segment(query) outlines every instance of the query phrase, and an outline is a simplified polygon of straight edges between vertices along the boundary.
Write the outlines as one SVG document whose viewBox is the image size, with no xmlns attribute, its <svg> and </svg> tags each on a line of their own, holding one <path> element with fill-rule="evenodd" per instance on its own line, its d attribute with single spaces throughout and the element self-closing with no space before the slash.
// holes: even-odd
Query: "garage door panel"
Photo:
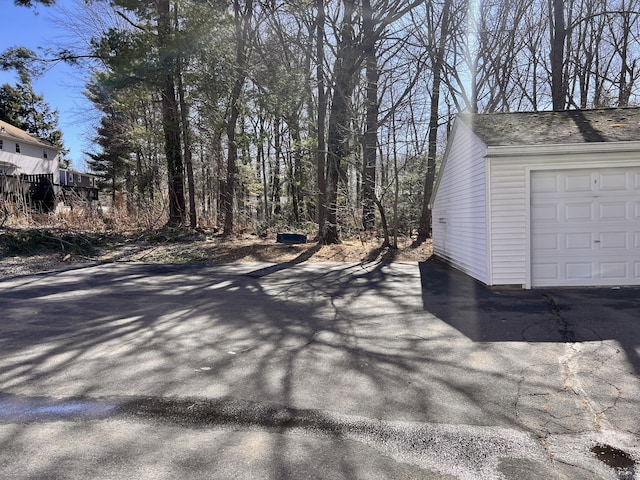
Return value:
<svg viewBox="0 0 640 480">
<path fill-rule="evenodd" d="M 625 262 L 600 262 L 600 274 L 603 279 L 616 280 L 622 281 L 628 278 L 628 264 Z"/>
<path fill-rule="evenodd" d="M 603 172 L 598 175 L 599 179 L 599 185 L 598 190 L 601 192 L 627 190 L 627 182 L 628 176 L 626 171 L 621 171 L 616 172 Z"/>
<path fill-rule="evenodd" d="M 583 280 L 586 278 L 591 278 L 593 275 L 593 266 L 591 262 L 567 262 L 564 269 L 565 271 L 565 278 L 568 280 Z"/>
<path fill-rule="evenodd" d="M 617 232 L 605 232 L 600 234 L 599 239 L 599 248 L 605 251 L 614 249 L 617 250 L 624 250 L 618 253 L 623 254 L 627 251 L 629 247 L 627 239 L 627 232 L 621 231 Z"/>
<path fill-rule="evenodd" d="M 566 250 L 573 251 L 580 250 L 584 253 L 586 253 L 594 248 L 594 244 L 593 235 L 591 232 L 572 232 L 564 235 L 565 240 L 564 244 Z"/>
<path fill-rule="evenodd" d="M 549 284 L 554 284 L 554 282 L 560 281 L 561 278 L 559 274 L 559 265 L 556 263 L 542 263 L 534 265 L 532 274 L 533 273 L 534 277 L 543 281 L 551 283 Z"/>
<path fill-rule="evenodd" d="M 574 222 L 593 221 L 593 210 L 591 202 L 576 202 L 574 203 L 566 203 L 564 210 L 564 220 L 568 222 Z"/>
<path fill-rule="evenodd" d="M 533 286 L 592 285 L 640 285 L 640 191 L 640 167 L 531 172 L 531 270 Z"/>
<path fill-rule="evenodd" d="M 608 222 L 612 221 L 621 220 L 628 220 L 628 202 L 623 200 L 619 200 L 617 201 L 609 201 L 611 202 L 604 201 L 600 202 L 598 210 L 599 212 L 599 220 Z"/>
<path fill-rule="evenodd" d="M 591 174 L 587 172 L 583 173 L 578 173 L 566 175 L 564 179 L 565 192 L 588 192 L 592 190 L 592 183 Z"/>
<path fill-rule="evenodd" d="M 538 234 L 534 235 L 532 239 L 532 243 L 537 250 L 543 251 L 561 253 L 559 234 L 555 233 L 550 233 L 548 234 Z"/>
<path fill-rule="evenodd" d="M 556 223 L 560 221 L 559 208 L 557 204 L 542 204 L 535 206 L 532 210 L 532 218 L 537 222 L 543 222 Z"/>
<path fill-rule="evenodd" d="M 551 172 L 539 172 L 541 173 L 532 179 L 532 189 L 537 192 L 556 193 L 560 191 L 559 186 L 559 179 Z"/>
</svg>

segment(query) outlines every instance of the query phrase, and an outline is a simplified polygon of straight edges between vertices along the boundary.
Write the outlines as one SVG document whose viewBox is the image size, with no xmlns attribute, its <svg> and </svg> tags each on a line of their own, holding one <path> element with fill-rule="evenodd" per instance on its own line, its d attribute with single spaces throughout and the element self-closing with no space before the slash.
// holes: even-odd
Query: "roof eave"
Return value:
<svg viewBox="0 0 640 480">
<path fill-rule="evenodd" d="M 576 154 L 585 153 L 602 153 L 614 151 L 619 152 L 627 152 L 640 151 L 640 141 L 622 141 L 618 142 L 597 142 L 575 143 L 556 144 L 522 145 L 498 146 L 487 146 L 487 157 L 495 158 L 519 156 Z"/>
<path fill-rule="evenodd" d="M 7 140 L 14 141 L 19 143 L 23 143 L 44 148 L 48 148 L 59 152 L 63 149 L 46 140 L 44 140 L 29 134 L 5 122 L 4 123 L 11 128 L 11 130 L 6 129 L 0 130 L 0 137 L 1 137 Z M 20 135 L 16 135 L 12 130 L 16 130 L 20 132 Z"/>
</svg>

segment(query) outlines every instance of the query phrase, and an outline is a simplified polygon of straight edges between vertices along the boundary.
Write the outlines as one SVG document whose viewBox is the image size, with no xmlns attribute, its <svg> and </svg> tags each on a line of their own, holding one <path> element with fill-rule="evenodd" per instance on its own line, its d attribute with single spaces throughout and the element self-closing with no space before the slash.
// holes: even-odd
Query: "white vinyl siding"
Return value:
<svg viewBox="0 0 640 480">
<path fill-rule="evenodd" d="M 501 285 L 516 284 L 523 285 L 526 272 L 526 203 L 525 170 L 523 164 L 502 160 L 490 163 L 490 179 L 489 184 L 491 212 L 490 221 L 490 234 L 491 284 Z"/>
<path fill-rule="evenodd" d="M 432 213 L 432 225 L 434 253 L 445 259 L 455 267 L 465 272 L 484 283 L 488 283 L 487 256 L 486 186 L 485 146 L 478 138 L 474 136 L 466 125 L 458 121 L 455 125 L 452 134 L 455 138 L 445 156 L 436 186 L 437 192 L 434 198 Z"/>
<path fill-rule="evenodd" d="M 489 189 L 491 210 L 489 224 L 490 262 L 491 266 L 490 285 L 518 285 L 531 286 L 530 255 L 530 202 L 529 181 L 533 171 L 555 169 L 594 169 L 608 167 L 638 166 L 640 162 L 640 143 L 637 151 L 630 151 L 619 148 L 619 144 L 595 144 L 577 146 L 573 145 L 541 146 L 539 155 L 534 147 L 526 147 L 527 153 L 523 154 L 522 149 L 501 147 L 488 149 L 489 171 Z M 511 150 L 512 155 L 507 155 L 507 150 Z M 499 150 L 498 156 L 493 154 Z"/>
<path fill-rule="evenodd" d="M 28 144 L 22 142 L 20 154 L 5 150 L 0 150 L 0 162 L 7 162 L 14 165 L 14 172 L 12 169 L 12 174 L 18 173 L 27 174 L 54 174 L 54 183 L 59 183 L 58 153 L 51 149 L 52 154 L 47 158 L 42 158 L 42 147 Z"/>
</svg>

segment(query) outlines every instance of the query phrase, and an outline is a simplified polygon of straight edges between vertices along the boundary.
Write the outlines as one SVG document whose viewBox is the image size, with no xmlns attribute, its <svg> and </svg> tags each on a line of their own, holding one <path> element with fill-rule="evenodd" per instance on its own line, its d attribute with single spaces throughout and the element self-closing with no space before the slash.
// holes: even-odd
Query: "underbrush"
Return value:
<svg viewBox="0 0 640 480">
<path fill-rule="evenodd" d="M 105 234 L 94 232 L 82 232 L 65 229 L 43 228 L 21 228 L 3 227 L 0 231 L 0 256 L 25 256 L 58 252 L 65 254 L 90 257 L 95 255 L 98 247 L 106 244 L 107 240 Z"/>
<path fill-rule="evenodd" d="M 253 258 L 266 261 L 277 261 L 289 254 L 289 250 L 312 250 L 311 256 L 321 257 L 326 253 L 328 259 L 343 261 L 364 258 L 378 258 L 383 250 L 397 250 L 380 247 L 381 237 L 372 232 L 358 232 L 351 237 L 343 231 L 343 244 L 332 248 L 326 246 L 323 252 L 313 250 L 312 241 L 305 246 L 276 245 L 276 232 L 292 232 L 305 233 L 309 239 L 317 232 L 317 225 L 310 222 L 303 225 L 292 226 L 279 222 L 255 228 L 246 227 L 236 236 L 224 236 L 215 228 L 170 228 L 159 222 L 160 217 L 139 220 L 129 215 L 123 210 L 113 210 L 103 213 L 80 208 L 55 213 L 27 214 L 11 215 L 4 224 L 0 224 L 0 258 L 54 256 L 60 259 L 91 260 L 110 258 L 132 258 L 148 260 L 158 258 L 164 261 L 185 262 L 210 261 L 215 258 L 225 261 L 234 261 L 240 258 Z M 410 239 L 404 237 L 399 247 L 406 249 Z"/>
<path fill-rule="evenodd" d="M 95 211 L 84 208 L 77 208 L 54 213 L 45 213 L 11 209 L 4 207 L 7 214 L 3 223 L 0 227 L 0 257 L 15 256 L 22 257 L 56 253 L 81 257 L 94 257 L 102 247 L 122 241 L 123 237 L 121 232 L 109 228 L 102 216 Z"/>
</svg>

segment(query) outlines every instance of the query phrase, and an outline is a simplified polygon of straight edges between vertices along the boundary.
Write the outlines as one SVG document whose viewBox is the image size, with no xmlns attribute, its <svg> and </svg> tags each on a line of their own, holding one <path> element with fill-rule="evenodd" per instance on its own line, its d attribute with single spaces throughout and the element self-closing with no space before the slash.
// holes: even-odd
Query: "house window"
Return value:
<svg viewBox="0 0 640 480">
<path fill-rule="evenodd" d="M 44 159 L 48 159 L 48 152 L 45 148 L 43 151 L 43 157 Z"/>
<path fill-rule="evenodd" d="M 20 145 L 21 144 L 17 143 L 15 145 L 15 151 L 16 153 L 20 153 Z"/>
<path fill-rule="evenodd" d="M 3 148 L 3 141 L 4 140 L 0 139 L 0 150 L 4 149 Z"/>
</svg>

